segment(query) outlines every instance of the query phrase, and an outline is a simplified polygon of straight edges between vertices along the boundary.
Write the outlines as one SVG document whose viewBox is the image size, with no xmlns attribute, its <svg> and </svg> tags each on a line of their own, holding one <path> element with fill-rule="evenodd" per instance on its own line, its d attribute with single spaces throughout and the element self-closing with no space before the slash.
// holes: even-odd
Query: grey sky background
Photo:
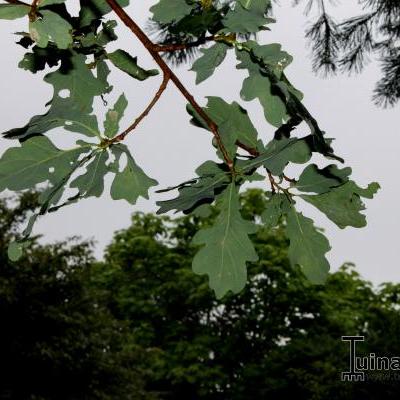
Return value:
<svg viewBox="0 0 400 400">
<path fill-rule="evenodd" d="M 352 166 L 355 180 L 363 186 L 372 181 L 378 181 L 382 188 L 374 200 L 367 202 L 368 228 L 341 230 L 310 206 L 301 203 L 300 208 L 325 230 L 333 248 L 328 256 L 333 271 L 337 269 L 346 261 L 354 262 L 362 275 L 376 284 L 386 281 L 400 281 L 400 269 L 398 253 L 398 225 L 400 221 L 398 165 L 398 156 L 400 149 L 400 106 L 387 110 L 377 108 L 370 100 L 375 81 L 380 77 L 379 65 L 373 59 L 364 74 L 354 77 L 340 76 L 324 80 L 312 74 L 310 54 L 304 38 L 307 20 L 301 7 L 292 8 L 289 1 L 281 1 L 282 5 L 274 9 L 277 23 L 271 26 L 273 32 L 266 32 L 260 38 L 264 43 L 281 42 L 284 49 L 295 57 L 287 73 L 293 84 L 305 93 L 305 103 L 329 136 L 335 138 L 334 147 L 337 154 L 345 158 L 346 164 Z M 206 131 L 190 126 L 185 108 L 186 102 L 171 84 L 152 113 L 128 139 L 127 143 L 139 164 L 153 178 L 157 179 L 162 187 L 173 185 L 192 177 L 197 166 L 205 160 L 215 158 L 210 136 Z M 109 180 L 103 198 L 86 200 L 40 220 L 33 232 L 45 235 L 43 241 L 50 242 L 78 234 L 85 238 L 92 237 L 97 241 L 97 253 L 99 257 L 115 231 L 129 226 L 131 212 L 138 211 L 156 211 L 155 201 L 171 197 L 152 193 L 149 201 L 142 200 L 134 207 L 122 201 L 112 201 L 108 194 Z M 0 100 L 1 108 L 0 131 L 24 125 L 31 116 L 45 111 L 44 104 L 52 97 L 52 87 L 42 81 L 43 73 L 35 76 L 16 67 L 25 50 L 14 44 L 13 32 L 27 29 L 25 20 L 0 21 L 0 45 L 3 53 L 0 68 Z M 235 61 L 231 56 L 219 69 L 215 76 L 198 87 L 194 85 L 195 73 L 187 71 L 189 66 L 179 68 L 177 73 L 199 101 L 204 104 L 206 95 L 222 96 L 226 101 L 238 101 L 247 109 L 264 140 L 272 138 L 273 130 L 264 120 L 261 108 L 257 102 L 246 103 L 240 100 L 239 93 L 245 73 L 235 69 Z M 115 70 L 109 78 L 115 89 L 115 94 L 107 99 L 111 105 L 120 93 L 124 92 L 131 103 L 121 125 L 126 127 L 147 104 L 159 85 L 160 76 L 141 83 Z M 118 29 L 119 39 L 111 48 L 122 48 L 137 56 L 142 66 L 154 69 L 154 63 L 140 44 L 128 30 L 122 26 Z M 143 28 L 146 24 L 149 7 L 156 1 L 132 1 L 127 10 Z M 72 145 L 77 136 L 58 129 L 51 133 L 52 140 L 61 147 Z M 358 8 L 354 1 L 347 0 L 333 12 L 337 18 L 348 17 L 357 13 Z M 15 143 L 0 138 L 0 153 Z M 106 110 L 99 101 L 94 110 L 101 117 Z M 302 168 L 292 168 L 292 176 L 297 174 Z M 75 2 L 66 1 L 72 11 Z"/>
</svg>

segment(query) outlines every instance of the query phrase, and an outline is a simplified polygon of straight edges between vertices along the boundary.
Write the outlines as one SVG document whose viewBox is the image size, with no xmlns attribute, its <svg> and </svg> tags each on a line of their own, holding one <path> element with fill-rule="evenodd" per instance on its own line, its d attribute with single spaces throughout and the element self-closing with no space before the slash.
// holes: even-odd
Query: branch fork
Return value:
<svg viewBox="0 0 400 400">
<path fill-rule="evenodd" d="M 152 101 L 144 112 L 128 129 L 118 136 L 119 140 L 123 140 L 129 132 L 131 132 L 150 111 L 151 109 L 161 96 L 169 80 L 171 80 L 181 93 L 192 106 L 193 108 L 205 122 L 216 139 L 219 148 L 223 156 L 225 162 L 232 172 L 234 168 L 234 163 L 227 151 L 223 143 L 216 124 L 204 111 L 200 105 L 196 101 L 191 93 L 186 88 L 180 80 L 165 62 L 159 53 L 162 51 L 162 46 L 154 44 L 140 27 L 136 23 L 115 0 L 106 0 L 109 5 L 122 21 L 134 34 L 144 46 L 161 69 L 164 75 L 163 83 Z"/>
</svg>

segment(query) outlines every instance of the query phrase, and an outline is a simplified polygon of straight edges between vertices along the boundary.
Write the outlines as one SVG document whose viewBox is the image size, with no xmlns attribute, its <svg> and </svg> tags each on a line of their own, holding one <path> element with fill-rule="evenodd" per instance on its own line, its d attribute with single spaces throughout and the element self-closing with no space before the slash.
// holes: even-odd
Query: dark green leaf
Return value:
<svg viewBox="0 0 400 400">
<path fill-rule="evenodd" d="M 12 20 L 16 19 L 21 18 L 28 15 L 30 11 L 30 7 L 25 5 L 15 4 L 0 4 L 0 19 Z"/>
<path fill-rule="evenodd" d="M 365 189 L 360 188 L 354 181 L 348 181 L 348 182 L 325 193 L 317 195 L 302 195 L 301 198 L 315 206 L 317 208 L 339 227 L 343 229 L 348 226 L 359 228 L 366 226 L 366 217 L 360 212 L 366 209 L 361 198 L 372 199 L 380 187 L 378 183 L 372 183 Z"/>
<path fill-rule="evenodd" d="M 199 204 L 206 202 L 211 203 L 215 198 L 217 190 L 218 192 L 229 183 L 229 177 L 223 169 L 221 169 L 219 165 L 211 161 L 207 161 L 199 167 L 196 171 L 199 177 L 179 187 L 179 195 L 177 198 L 165 201 L 158 201 L 156 204 L 160 207 L 156 214 L 165 213 L 172 210 L 181 211 L 187 214 Z"/>
<path fill-rule="evenodd" d="M 113 138 L 118 132 L 120 120 L 122 119 L 125 110 L 128 104 L 127 99 L 123 93 L 119 98 L 115 104 L 113 109 L 109 110 L 106 115 L 106 119 L 104 125 L 105 133 L 104 131 L 105 136 L 109 138 Z"/>
<path fill-rule="evenodd" d="M 286 165 L 290 162 L 301 164 L 310 160 L 312 153 L 312 151 L 308 143 L 308 137 L 300 139 L 292 138 L 288 139 L 284 138 L 280 140 L 273 140 L 269 143 L 267 145 L 264 152 L 257 157 L 253 159 L 245 161 L 241 161 L 237 164 L 242 172 L 249 172 L 253 169 L 263 166 L 269 170 L 272 174 L 277 176 L 282 174 Z"/>
<path fill-rule="evenodd" d="M 106 164 L 108 160 L 109 155 L 107 150 L 103 150 L 95 155 L 93 160 L 87 165 L 85 174 L 78 176 L 75 180 L 71 182 L 70 187 L 73 188 L 77 188 L 81 197 L 91 197 L 89 196 L 100 197 L 104 190 L 104 179 L 109 170 Z"/>
<path fill-rule="evenodd" d="M 230 155 L 233 157 L 236 152 L 236 142 L 238 141 L 252 148 L 257 148 L 259 144 L 257 136 L 257 131 L 253 125 L 245 109 L 241 107 L 238 103 L 234 102 L 230 104 L 218 97 L 208 97 L 208 103 L 204 110 L 209 117 L 216 123 L 222 140 Z M 207 125 L 204 122 L 190 106 L 188 110 L 192 115 L 194 124 L 209 129 Z"/>
<path fill-rule="evenodd" d="M 148 192 L 151 186 L 155 186 L 159 183 L 156 180 L 149 178 L 135 162 L 128 149 L 125 145 L 117 144 L 111 148 L 118 161 L 123 153 L 127 158 L 127 163 L 122 172 L 117 172 L 111 187 L 111 197 L 115 200 L 123 199 L 134 205 L 140 196 L 148 200 Z"/>
<path fill-rule="evenodd" d="M 271 229 L 278 225 L 278 223 L 284 213 L 283 208 L 287 201 L 286 197 L 282 194 L 273 194 L 267 202 L 264 210 L 261 216 L 262 221 L 266 229 Z"/>
<path fill-rule="evenodd" d="M 265 16 L 269 2 L 269 0 L 253 0 L 245 2 L 241 0 L 236 2 L 234 9 L 229 11 L 221 23 L 231 32 L 238 33 L 255 33 L 260 31 L 263 26 L 272 20 Z"/>
<path fill-rule="evenodd" d="M 142 81 L 152 76 L 158 75 L 158 70 L 146 70 L 140 67 L 137 63 L 137 58 L 132 56 L 123 50 L 117 50 L 112 53 L 107 54 L 108 59 L 118 68 L 125 72 L 132 77 L 141 81 Z"/>
<path fill-rule="evenodd" d="M 160 23 L 165 24 L 169 24 L 173 22 L 177 21 L 190 14 L 195 4 L 189 5 L 186 0 L 160 0 L 157 4 L 151 7 L 150 10 L 153 14 L 152 19 Z"/>
<path fill-rule="evenodd" d="M 255 224 L 243 219 L 240 213 L 240 207 L 237 189 L 234 183 L 231 183 L 221 195 L 218 206 L 220 213 L 212 227 L 198 231 L 193 239 L 193 244 L 198 245 L 204 245 L 195 256 L 193 260 L 193 272 L 200 274 L 208 274 L 210 281 L 210 287 L 215 291 L 217 298 L 222 298 L 227 292 L 231 291 L 236 294 L 243 289 L 247 281 L 246 262 L 256 262 L 258 258 L 253 245 L 249 238 L 249 235 L 256 232 L 257 228 Z"/>
<path fill-rule="evenodd" d="M 201 51 L 203 54 L 192 66 L 191 70 L 197 72 L 196 80 L 196 84 L 198 84 L 209 78 L 214 72 L 217 67 L 222 63 L 226 56 L 229 47 L 223 43 L 216 43 L 208 49 L 202 49 Z"/>
<path fill-rule="evenodd" d="M 41 48 L 35 45 L 32 49 L 32 52 L 25 53 L 23 59 L 19 62 L 18 67 L 22 69 L 28 70 L 33 73 L 40 71 L 45 69 L 47 65 L 52 68 L 58 64 L 62 57 L 61 51 L 57 49 L 55 45 L 49 45 L 47 48 Z"/>
<path fill-rule="evenodd" d="M 87 48 L 91 48 L 96 46 L 101 47 L 105 46 L 112 41 L 114 41 L 118 38 L 115 32 L 115 28 L 117 27 L 117 22 L 113 20 L 105 22 L 103 22 L 101 30 L 97 32 L 97 28 L 94 28 L 89 32 L 77 37 L 83 47 Z"/>
<path fill-rule="evenodd" d="M 20 147 L 10 148 L 5 152 L 0 160 L 0 192 L 6 189 L 17 191 L 16 190 L 32 189 L 37 184 L 48 181 L 53 183 L 56 182 L 66 175 L 72 168 L 81 154 L 90 151 L 90 147 L 79 147 L 69 150 L 61 150 L 54 146 L 48 138 L 43 136 L 36 136 L 22 143 Z"/>
<path fill-rule="evenodd" d="M 285 55 L 281 63 L 276 66 L 270 64 L 270 57 L 264 62 L 265 53 L 261 46 L 254 42 L 247 42 L 236 46 L 238 59 L 242 61 L 236 68 L 246 68 L 249 72 L 249 77 L 244 82 L 241 94 L 245 100 L 251 100 L 258 97 L 264 108 L 264 112 L 267 120 L 272 124 L 280 127 L 285 120 L 292 119 L 300 119 L 307 123 L 313 138 L 315 150 L 328 157 L 344 162 L 342 159 L 334 154 L 329 141 L 324 138 L 324 133 L 320 128 L 317 122 L 301 101 L 302 95 L 290 83 L 284 74 L 283 70 L 289 61 Z M 261 89 L 266 83 L 269 90 L 266 95 Z"/>
<path fill-rule="evenodd" d="M 109 86 L 106 80 L 109 71 L 102 61 L 98 64 L 98 77 L 95 77 L 85 62 L 87 58 L 83 55 L 71 52 L 69 57 L 65 62 L 65 69 L 63 63 L 60 69 L 45 76 L 45 81 L 53 85 L 54 89 L 54 96 L 50 103 L 51 107 L 46 114 L 33 117 L 27 125 L 22 128 L 13 129 L 3 134 L 8 138 L 26 138 L 35 135 L 44 133 L 54 128 L 62 126 L 67 130 L 84 134 L 88 136 L 100 136 L 96 117 L 92 114 L 92 104 L 95 96 L 99 96 L 109 91 Z"/>
<path fill-rule="evenodd" d="M 29 29 L 31 37 L 39 47 L 46 48 L 50 40 L 53 42 L 61 49 L 67 49 L 72 43 L 72 26 L 64 19 L 54 12 L 47 10 L 40 10 L 41 18 L 38 18 L 29 24 Z"/>
<path fill-rule="evenodd" d="M 332 188 L 339 186 L 348 180 L 348 178 L 351 173 L 351 168 L 347 168 L 339 169 L 336 165 L 332 164 L 320 170 L 317 165 L 311 164 L 305 168 L 294 187 L 303 192 L 313 192 L 319 194 L 327 192 Z"/>
<path fill-rule="evenodd" d="M 66 0 L 40 0 L 39 3 L 39 8 L 42 8 L 50 5 L 59 4 L 65 3 Z"/>
<path fill-rule="evenodd" d="M 258 99 L 264 110 L 265 119 L 274 126 L 279 127 L 288 119 L 288 116 L 285 104 L 281 97 L 275 93 L 272 92 L 272 85 L 270 79 L 261 73 L 259 66 L 252 61 L 251 56 L 246 52 L 238 51 L 236 52 L 238 59 L 242 62 L 236 67 L 239 69 L 247 69 L 249 73 L 249 77 L 244 80 L 241 95 L 242 99 L 246 101 L 251 101 L 255 99 Z"/>
<path fill-rule="evenodd" d="M 101 19 L 105 15 L 112 11 L 111 8 L 105 0 L 81 0 L 81 8 L 79 14 L 79 22 L 81 27 L 83 27 L 91 24 L 92 21 L 96 19 Z M 116 0 L 120 6 L 125 7 L 129 4 L 129 0 Z"/>
<path fill-rule="evenodd" d="M 298 265 L 306 276 L 312 283 L 319 284 L 325 283 L 330 267 L 325 255 L 331 248 L 326 237 L 315 228 L 312 220 L 303 216 L 302 213 L 297 212 L 292 205 L 286 213 L 287 220 L 286 231 L 290 241 L 289 252 L 289 258 L 293 266 Z"/>
</svg>

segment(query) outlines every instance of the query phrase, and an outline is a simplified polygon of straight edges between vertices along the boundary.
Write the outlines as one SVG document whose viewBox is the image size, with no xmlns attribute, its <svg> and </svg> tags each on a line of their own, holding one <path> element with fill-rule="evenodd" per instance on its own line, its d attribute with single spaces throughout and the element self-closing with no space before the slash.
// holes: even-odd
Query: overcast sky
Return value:
<svg viewBox="0 0 400 400">
<path fill-rule="evenodd" d="M 387 110 L 378 109 L 370 100 L 375 81 L 380 77 L 379 65 L 373 60 L 363 74 L 354 78 L 345 76 L 323 79 L 314 75 L 311 70 L 311 61 L 304 37 L 307 21 L 299 7 L 294 9 L 287 5 L 275 8 L 276 24 L 272 26 L 272 32 L 265 33 L 261 38 L 264 43 L 279 42 L 294 57 L 294 61 L 287 71 L 289 78 L 305 95 L 305 103 L 329 136 L 335 138 L 334 148 L 337 154 L 345 158 L 347 165 L 352 166 L 354 179 L 363 186 L 377 180 L 383 188 L 375 199 L 367 202 L 368 227 L 363 229 L 348 228 L 342 231 L 310 206 L 301 204 L 301 209 L 316 220 L 317 225 L 324 227 L 333 249 L 328 256 L 334 271 L 347 261 L 354 262 L 363 276 L 377 284 L 386 281 L 400 281 L 398 246 L 398 225 L 400 221 L 398 165 L 398 156 L 400 149 L 400 107 Z M 152 113 L 127 141 L 137 161 L 149 176 L 158 180 L 162 187 L 173 185 L 192 177 L 197 166 L 205 160 L 214 158 L 214 150 L 210 145 L 210 134 L 189 125 L 185 108 L 186 102 L 171 84 Z M 163 197 L 153 193 L 149 201 L 142 200 L 134 207 L 122 201 L 112 201 L 106 191 L 102 198 L 86 200 L 41 219 L 34 232 L 43 234 L 45 241 L 59 240 L 78 234 L 85 238 L 92 237 L 97 241 L 97 254 L 101 256 L 103 248 L 110 240 L 114 231 L 129 226 L 131 213 L 136 210 L 151 211 L 156 210 L 155 201 Z M 52 97 L 52 87 L 42 81 L 43 73 L 35 76 L 16 67 L 24 52 L 22 48 L 14 44 L 12 33 L 27 29 L 24 20 L 0 22 L 0 46 L 2 50 L 2 61 L 0 65 L 0 100 L 1 108 L 0 131 L 24 125 L 31 116 L 45 112 L 44 104 Z M 213 77 L 198 87 L 194 86 L 195 75 L 185 65 L 176 72 L 202 105 L 206 95 L 222 96 L 227 101 L 238 100 L 249 112 L 263 139 L 269 140 L 274 130 L 266 124 L 258 102 L 245 103 L 238 97 L 245 72 L 236 70 L 234 58 L 229 58 Z M 150 79 L 143 84 L 133 80 L 120 72 L 112 72 L 111 80 L 116 91 L 110 102 L 123 91 L 131 103 L 121 124 L 126 127 L 147 104 L 159 84 L 159 77 Z M 110 48 L 122 48 L 137 56 L 142 66 L 154 69 L 154 63 L 142 47 L 127 29 L 121 26 L 118 30 L 120 40 Z M 148 15 L 147 10 L 155 2 L 132 0 L 128 11 L 144 28 Z M 60 147 L 73 144 L 71 134 L 57 129 L 50 136 Z M 357 8 L 351 0 L 335 11 L 337 18 L 353 15 Z M 1 152 L 11 145 L 10 141 L 0 139 Z M 104 109 L 99 101 L 95 108 L 96 112 L 103 116 Z"/>
</svg>

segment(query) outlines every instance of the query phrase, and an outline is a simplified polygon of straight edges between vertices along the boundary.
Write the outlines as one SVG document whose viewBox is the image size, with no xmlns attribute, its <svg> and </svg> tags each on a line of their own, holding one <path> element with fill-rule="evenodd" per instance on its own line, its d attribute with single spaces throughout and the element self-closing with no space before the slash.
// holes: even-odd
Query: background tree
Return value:
<svg viewBox="0 0 400 400">
<path fill-rule="evenodd" d="M 148 349 L 148 356 L 145 360 L 147 388 L 160 393 L 162 400 L 176 398 L 217 400 L 224 399 L 241 400 L 257 398 L 283 399 L 295 396 L 300 399 L 376 399 L 379 393 L 392 400 L 398 397 L 398 381 L 347 384 L 340 381 L 340 371 L 346 370 L 348 361 L 348 346 L 341 341 L 341 335 L 360 334 L 367 336 L 363 351 L 392 356 L 400 355 L 400 342 L 395 332 L 400 328 L 399 297 L 400 285 L 385 284 L 378 292 L 357 274 L 352 265 L 346 265 L 339 271 L 331 275 L 325 286 L 313 286 L 305 279 L 300 269 L 291 267 L 288 258 L 288 242 L 281 227 L 271 230 L 261 228 L 253 238 L 262 261 L 249 264 L 249 283 L 240 294 L 227 296 L 222 300 L 215 299 L 208 287 L 206 280 L 190 272 L 190 261 L 195 248 L 189 243 L 200 226 L 211 224 L 217 213 L 214 208 L 208 217 L 187 217 L 172 219 L 143 214 L 134 214 L 131 228 L 118 232 L 106 252 L 104 265 L 98 264 L 94 283 L 108 296 L 107 303 L 114 316 L 129 322 L 135 342 Z M 267 203 L 261 191 L 251 189 L 243 197 L 243 214 L 248 219 L 259 223 Z"/>
<path fill-rule="evenodd" d="M 81 399 L 153 399 L 153 394 L 144 391 L 141 373 L 137 368 L 137 361 L 140 357 L 140 349 L 135 347 L 131 340 L 130 331 L 125 323 L 114 318 L 101 302 L 100 297 L 89 284 L 91 271 L 95 261 L 92 255 L 92 245 L 88 242 L 71 240 L 53 245 L 40 245 L 35 238 L 23 258 L 16 263 L 10 262 L 7 256 L 7 245 L 16 233 L 18 224 L 25 222 L 27 217 L 37 205 L 37 195 L 28 192 L 17 201 L 1 199 L 0 204 L 0 314 L 1 321 L 0 338 L 0 399 L 58 399 L 62 400 Z"/>
<path fill-rule="evenodd" d="M 0 394 L 3 399 L 134 399 L 246 400 L 256 398 L 280 399 L 295 396 L 300 399 L 367 400 L 398 398 L 398 382 L 381 380 L 359 383 L 342 383 L 339 372 L 347 368 L 348 346 L 340 341 L 341 335 L 360 334 L 367 336 L 361 351 L 389 356 L 400 355 L 400 284 L 385 284 L 377 290 L 359 276 L 350 264 L 331 274 L 325 286 L 310 285 L 299 268 L 292 268 L 288 259 L 288 242 L 281 228 L 259 230 L 254 239 L 263 261 L 249 266 L 249 285 L 238 295 L 230 295 L 221 300 L 215 298 L 205 278 L 194 274 L 190 268 L 192 253 L 196 250 L 189 244 L 199 225 L 209 226 L 218 213 L 216 209 L 202 209 L 203 216 L 193 216 L 176 219 L 138 213 L 133 216 L 131 227 L 116 233 L 103 262 L 93 261 L 90 243 L 80 241 L 44 246 L 35 241 L 21 261 L 12 264 L 5 256 L 5 247 L 36 202 L 37 196 L 28 193 L 17 202 L 0 202 L 0 243 L 1 247 L 0 290 L 0 365 L 1 371 Z M 245 217 L 258 223 L 267 203 L 261 191 L 252 190 L 245 193 L 242 202 Z"/>
</svg>

